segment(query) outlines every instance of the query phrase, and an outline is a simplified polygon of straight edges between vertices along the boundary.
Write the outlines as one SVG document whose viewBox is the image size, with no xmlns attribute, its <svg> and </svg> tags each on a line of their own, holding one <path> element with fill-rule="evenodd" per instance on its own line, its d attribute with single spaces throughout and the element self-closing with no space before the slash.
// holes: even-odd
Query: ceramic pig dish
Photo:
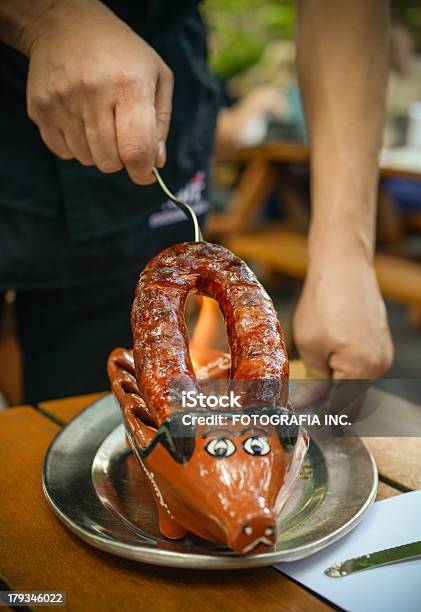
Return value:
<svg viewBox="0 0 421 612">
<path fill-rule="evenodd" d="M 224 543 L 239 555 L 272 551 L 279 535 L 278 516 L 288 498 L 297 479 L 308 447 L 308 438 L 303 430 L 289 421 L 288 397 L 288 364 L 281 329 L 270 299 L 254 275 L 244 263 L 224 248 L 206 243 L 182 243 L 161 253 L 150 262 L 140 277 L 132 310 L 133 352 L 116 348 L 108 359 L 108 373 L 115 397 L 121 409 L 129 443 L 147 477 L 156 503 L 161 533 L 171 539 L 182 538 L 189 532 L 208 540 Z M 184 321 L 185 300 L 191 291 L 198 291 L 217 299 L 225 319 L 231 351 L 231 367 L 227 384 L 240 383 L 241 407 L 185 409 L 180 402 L 181 395 L 199 393 L 201 388 L 190 359 L 187 332 Z"/>
</svg>

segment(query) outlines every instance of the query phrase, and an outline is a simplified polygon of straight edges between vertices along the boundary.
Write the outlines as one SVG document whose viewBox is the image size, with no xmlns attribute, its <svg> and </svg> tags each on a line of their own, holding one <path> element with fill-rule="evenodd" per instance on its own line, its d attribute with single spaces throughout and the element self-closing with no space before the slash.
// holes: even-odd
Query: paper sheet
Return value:
<svg viewBox="0 0 421 612">
<path fill-rule="evenodd" d="M 276 568 L 337 605 L 351 612 L 421 612 L 421 559 L 417 559 L 353 574 L 342 578 L 329 578 L 323 571 L 335 562 L 370 553 L 379 550 L 415 541 L 421 540 L 421 490 L 403 494 L 375 503 L 361 523 L 349 534 L 339 541 L 320 552 L 300 561 L 278 564 Z"/>
</svg>

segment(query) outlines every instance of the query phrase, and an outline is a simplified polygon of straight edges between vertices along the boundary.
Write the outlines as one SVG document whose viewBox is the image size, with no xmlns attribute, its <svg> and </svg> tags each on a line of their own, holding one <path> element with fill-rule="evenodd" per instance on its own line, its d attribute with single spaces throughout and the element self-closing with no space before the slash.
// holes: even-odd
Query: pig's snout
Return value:
<svg viewBox="0 0 421 612">
<path fill-rule="evenodd" d="M 268 509 L 267 512 L 250 517 L 237 529 L 228 540 L 228 545 L 237 553 L 243 555 L 253 552 L 258 553 L 264 552 L 275 545 L 278 537 L 278 531 L 276 519 Z"/>
</svg>

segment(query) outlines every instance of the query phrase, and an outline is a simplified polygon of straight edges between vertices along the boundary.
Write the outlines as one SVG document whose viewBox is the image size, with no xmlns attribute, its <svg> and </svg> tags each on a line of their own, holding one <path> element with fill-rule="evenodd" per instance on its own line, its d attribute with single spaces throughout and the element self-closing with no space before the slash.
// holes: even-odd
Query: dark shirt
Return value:
<svg viewBox="0 0 421 612">
<path fill-rule="evenodd" d="M 124 170 L 113 174 L 103 174 L 94 167 L 84 167 L 75 160 L 60 160 L 43 144 L 37 128 L 27 116 L 25 95 L 28 61 L 23 55 L 4 44 L 0 45 L 0 287 L 60 284 L 107 278 L 118 265 L 120 271 L 141 261 L 142 233 L 153 231 L 149 221 L 166 201 L 158 185 L 141 187 L 132 183 Z M 167 145 L 167 162 L 162 175 L 174 191 L 183 187 L 199 172 L 207 171 L 218 103 L 218 86 L 207 70 L 206 32 L 194 0 L 176 0 L 124 1 L 110 0 L 105 3 L 153 47 L 173 71 L 175 79 L 173 113 Z M 169 244 L 177 239 L 172 231 Z"/>
</svg>

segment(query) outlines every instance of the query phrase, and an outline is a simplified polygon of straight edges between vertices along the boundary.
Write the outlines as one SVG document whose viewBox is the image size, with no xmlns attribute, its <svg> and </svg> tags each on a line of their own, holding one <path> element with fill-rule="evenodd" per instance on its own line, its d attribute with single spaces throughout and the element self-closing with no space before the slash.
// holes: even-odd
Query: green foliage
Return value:
<svg viewBox="0 0 421 612">
<path fill-rule="evenodd" d="M 205 19 L 208 24 L 211 34 L 211 64 L 216 74 L 222 78 L 226 79 L 256 62 L 260 57 L 267 43 L 276 38 L 290 39 L 293 35 L 295 8 L 293 0 L 205 0 L 202 9 Z M 408 25 L 415 37 L 418 49 L 421 53 L 421 2 L 417 0 L 392 0 L 391 5 L 392 16 L 397 17 Z"/>
<path fill-rule="evenodd" d="M 206 0 L 203 5 L 203 13 L 211 33 L 211 64 L 215 72 L 222 78 L 226 79 L 254 63 L 259 59 L 267 43 L 274 38 L 291 38 L 293 34 L 294 20 L 294 4 L 292 0 Z"/>
<path fill-rule="evenodd" d="M 397 18 L 406 24 L 410 29 L 415 39 L 418 52 L 421 52 L 421 3 L 416 0 L 393 0 L 391 6 L 392 17 Z"/>
<path fill-rule="evenodd" d="M 421 7 L 420 3 L 413 0 L 393 0 L 391 7 L 391 12 L 393 17 L 397 17 L 403 20 L 410 26 L 416 28 L 421 27 Z"/>
</svg>

